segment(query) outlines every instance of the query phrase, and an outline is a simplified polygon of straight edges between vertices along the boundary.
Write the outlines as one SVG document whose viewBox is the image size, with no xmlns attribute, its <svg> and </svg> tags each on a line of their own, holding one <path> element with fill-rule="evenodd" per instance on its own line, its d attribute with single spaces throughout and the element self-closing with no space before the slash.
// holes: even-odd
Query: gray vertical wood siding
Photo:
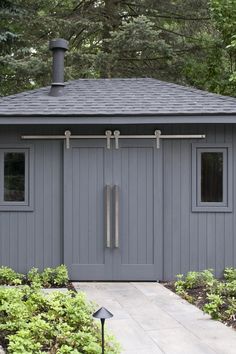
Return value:
<svg viewBox="0 0 236 354">
<path fill-rule="evenodd" d="M 235 239 L 236 227 L 236 216 L 235 212 L 236 192 L 235 185 L 232 190 L 233 198 L 233 212 L 192 212 L 192 175 L 192 156 L 191 140 L 162 141 L 163 181 L 163 197 L 158 200 L 162 201 L 163 219 L 163 280 L 172 279 L 177 273 L 184 273 L 190 270 L 199 270 L 209 268 L 215 269 L 218 277 L 225 266 L 236 266 L 236 243 Z M 35 191 L 33 211 L 6 211 L 0 212 L 0 264 L 10 266 L 19 271 L 24 272 L 33 266 L 41 268 L 48 266 L 55 266 L 63 262 L 63 144 L 59 141 L 34 141 L 34 183 Z M 165 133 L 179 134 L 207 133 L 206 143 L 232 143 L 233 167 L 233 184 L 235 184 L 236 168 L 235 160 L 236 156 L 236 127 L 230 124 L 226 125 L 213 125 L 157 126 Z M 16 128 L 2 127 L 0 133 L 0 144 L 21 143 L 20 134 L 34 133 L 41 134 L 48 132 L 46 128 L 31 129 L 22 127 Z M 132 134 L 152 133 L 156 127 L 151 126 L 127 127 L 128 128 L 115 126 L 115 130 L 119 128 L 122 132 Z M 64 127 L 75 132 L 86 132 L 90 134 L 95 131 L 92 127 L 80 129 L 73 127 Z M 101 127 L 96 129 L 101 133 L 110 127 Z M 57 129 L 52 133 L 62 132 L 66 129 L 62 127 Z M 143 243 L 140 238 L 139 244 Z"/>
<path fill-rule="evenodd" d="M 34 147 L 34 202 L 33 211 L 4 211 L 0 212 L 0 264 L 9 266 L 20 272 L 25 272 L 33 266 L 41 269 L 50 266 L 55 266 L 61 263 L 62 217 L 61 210 L 62 200 L 61 196 L 62 174 L 61 143 L 57 141 L 51 142 L 42 142 L 38 141 L 33 143 Z M 0 144 L 10 144 L 21 143 L 18 132 L 13 129 L 7 129 L 1 128 L 0 139 Z M 27 130 L 20 128 L 21 132 Z"/>
<path fill-rule="evenodd" d="M 164 280 L 173 279 L 177 273 L 185 273 L 190 270 L 200 270 L 210 268 L 215 270 L 217 276 L 221 276 L 223 268 L 227 266 L 236 266 L 236 249 L 235 232 L 236 222 L 235 211 L 236 191 L 235 187 L 229 192 L 233 193 L 233 211 L 229 213 L 221 212 L 191 212 L 192 203 L 191 190 L 192 186 L 191 165 L 191 142 L 187 140 L 178 140 L 174 141 L 164 141 L 163 151 L 164 171 L 164 233 L 163 237 L 164 241 Z M 177 132 L 186 133 L 206 133 L 207 137 L 204 143 L 232 143 L 233 151 L 233 185 L 236 167 L 235 163 L 236 149 L 235 141 L 236 137 L 236 131 L 235 126 L 229 125 L 200 125 L 193 127 L 188 126 L 181 128 L 174 127 L 169 128 L 169 132 L 173 134 Z"/>
</svg>

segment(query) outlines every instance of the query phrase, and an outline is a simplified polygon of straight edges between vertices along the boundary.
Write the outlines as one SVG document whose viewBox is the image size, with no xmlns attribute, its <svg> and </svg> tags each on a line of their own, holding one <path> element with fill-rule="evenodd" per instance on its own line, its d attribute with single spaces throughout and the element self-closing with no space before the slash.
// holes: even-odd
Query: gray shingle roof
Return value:
<svg viewBox="0 0 236 354">
<path fill-rule="evenodd" d="M 0 116 L 71 116 L 102 115 L 106 116 L 121 115 L 135 116 L 140 115 L 194 115 L 217 114 L 236 114 L 236 98 L 219 95 L 191 88 L 147 78 L 141 79 L 85 79 L 75 80 L 67 83 L 65 89 L 65 94 L 60 97 L 52 97 L 48 95 L 49 87 L 29 91 L 6 97 L 0 99 Z"/>
</svg>

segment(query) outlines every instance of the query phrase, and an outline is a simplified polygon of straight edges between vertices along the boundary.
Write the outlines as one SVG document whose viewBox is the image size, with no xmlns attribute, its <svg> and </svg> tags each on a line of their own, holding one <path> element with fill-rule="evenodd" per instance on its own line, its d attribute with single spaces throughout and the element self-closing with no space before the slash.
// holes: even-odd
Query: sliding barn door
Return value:
<svg viewBox="0 0 236 354">
<path fill-rule="evenodd" d="M 82 141 L 72 141 L 70 149 L 65 149 L 64 162 L 64 262 L 68 266 L 71 279 L 78 280 L 159 280 L 162 276 L 162 173 L 161 150 L 157 150 L 154 142 L 150 141 L 133 139 L 119 141 L 119 149 L 106 147 L 106 140 L 91 140 Z"/>
<path fill-rule="evenodd" d="M 113 195 L 114 201 L 114 218 L 119 220 L 114 220 L 114 237 L 118 240 L 114 248 L 113 261 L 114 266 L 113 279 L 118 280 L 155 280 L 160 279 L 162 270 L 162 176 L 160 151 L 155 148 L 153 143 L 149 141 L 135 140 L 124 140 L 119 142 L 120 146 L 118 150 L 113 150 L 113 163 L 112 168 L 114 191 Z"/>
<path fill-rule="evenodd" d="M 99 140 L 83 141 L 72 141 L 70 149 L 65 149 L 64 162 L 64 262 L 68 266 L 71 279 L 78 280 L 112 280 L 112 254 L 106 243 L 106 217 L 105 213 L 106 191 L 105 187 L 109 182 L 110 167 L 111 163 L 108 159 L 112 156 L 106 148 L 106 142 L 104 138 L 103 142 Z"/>
</svg>

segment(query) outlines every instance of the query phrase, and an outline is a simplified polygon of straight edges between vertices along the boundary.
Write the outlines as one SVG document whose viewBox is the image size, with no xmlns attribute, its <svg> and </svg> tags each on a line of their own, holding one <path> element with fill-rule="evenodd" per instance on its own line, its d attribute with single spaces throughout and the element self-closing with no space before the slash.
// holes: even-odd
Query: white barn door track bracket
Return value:
<svg viewBox="0 0 236 354">
<path fill-rule="evenodd" d="M 207 136 L 205 134 L 193 135 L 162 135 L 161 130 L 155 130 L 154 135 L 122 135 L 119 130 L 115 130 L 112 134 L 112 130 L 107 130 L 104 135 L 72 135 L 70 130 L 66 130 L 64 135 L 26 135 L 21 136 L 22 139 L 27 140 L 65 140 L 66 149 L 70 149 L 70 139 L 107 139 L 107 149 L 111 149 L 111 139 L 115 139 L 115 149 L 119 149 L 119 139 L 155 139 L 156 143 L 156 148 L 159 149 L 160 147 L 160 139 L 203 139 Z"/>
</svg>

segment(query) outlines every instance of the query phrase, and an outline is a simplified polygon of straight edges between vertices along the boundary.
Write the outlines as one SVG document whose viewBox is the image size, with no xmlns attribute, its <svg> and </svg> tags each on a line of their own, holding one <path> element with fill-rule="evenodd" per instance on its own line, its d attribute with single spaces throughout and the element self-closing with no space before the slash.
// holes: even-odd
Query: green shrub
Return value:
<svg viewBox="0 0 236 354">
<path fill-rule="evenodd" d="M 62 287 L 67 285 L 69 280 L 68 273 L 67 269 L 65 265 L 61 265 L 55 268 L 47 268 L 40 274 L 37 268 L 33 268 L 28 272 L 27 276 L 17 273 L 13 269 L 4 266 L 0 267 L 0 285 L 14 285 L 29 284 L 35 288 L 44 287 L 48 288 L 51 287 Z"/>
<path fill-rule="evenodd" d="M 208 289 L 207 289 L 210 293 L 215 294 L 222 296 L 226 294 L 225 283 L 224 283 L 220 281 L 215 279 L 213 284 L 212 287 L 208 287 Z"/>
<path fill-rule="evenodd" d="M 224 273 L 224 278 L 225 278 L 227 282 L 231 282 L 235 280 L 236 280 L 236 269 L 232 268 L 225 268 Z"/>
<path fill-rule="evenodd" d="M 176 293 L 189 302 L 194 303 L 199 306 L 214 319 L 219 319 L 224 322 L 225 321 L 231 325 L 231 321 L 236 322 L 236 269 L 232 268 L 226 268 L 224 272 L 224 280 L 218 280 L 215 278 L 211 269 L 198 272 L 188 272 L 185 278 L 182 274 L 177 276 L 177 280 L 174 284 Z"/>
<path fill-rule="evenodd" d="M 209 302 L 206 304 L 205 304 L 203 308 L 204 312 L 208 313 L 213 319 L 218 319 L 221 317 L 220 308 L 223 304 L 224 302 L 221 296 L 216 294 L 207 294 L 207 298 Z"/>
<path fill-rule="evenodd" d="M 55 292 L 45 295 L 39 290 L 32 289 L 28 286 L 13 288 L 0 288 L 0 333 L 4 335 L 7 341 L 7 347 L 8 353 L 21 354 L 33 353 L 37 354 L 46 353 L 83 353 L 96 354 L 101 353 L 101 343 L 100 325 L 98 322 L 94 322 L 91 315 L 95 308 L 86 300 L 85 295 L 81 293 L 77 294 L 70 292 L 67 293 Z M 112 337 L 106 335 L 106 353 L 115 354 L 120 353 L 119 347 Z"/>
<path fill-rule="evenodd" d="M 231 282 L 226 282 L 224 285 L 224 290 L 223 292 L 225 296 L 234 297 L 236 296 L 236 280 L 232 280 Z"/>
<path fill-rule="evenodd" d="M 32 337 L 28 330 L 20 330 L 16 333 L 18 334 L 10 335 L 9 338 L 9 342 L 8 351 L 9 353 L 20 354 L 24 353 L 25 354 L 32 354 L 32 353 L 36 354 L 40 354 L 42 353 L 41 348 L 41 344 L 37 342 L 36 343 L 33 337 Z"/>
<path fill-rule="evenodd" d="M 29 284 L 40 287 L 42 286 L 42 283 L 41 276 L 38 271 L 38 268 L 33 268 L 28 272 L 27 277 L 27 279 L 29 283 Z"/>
<path fill-rule="evenodd" d="M 191 271 L 192 272 L 188 272 L 185 278 L 185 285 L 186 289 L 192 289 L 198 287 L 200 284 L 200 273 Z"/>
<path fill-rule="evenodd" d="M 15 271 L 10 268 L 5 266 L 1 266 L 0 269 L 0 285 L 19 285 L 21 284 L 24 277 L 23 274 L 16 273 Z"/>
<path fill-rule="evenodd" d="M 186 288 L 186 283 L 185 283 L 183 274 L 179 274 L 175 277 L 177 277 L 177 281 L 174 284 L 176 293 L 180 295 L 181 295 L 185 292 Z"/>
<path fill-rule="evenodd" d="M 45 268 L 41 274 L 41 279 L 43 287 L 51 287 L 53 284 L 53 282 L 55 275 L 54 269 L 50 268 Z"/>
<path fill-rule="evenodd" d="M 205 286 L 209 288 L 210 288 L 215 285 L 216 282 L 217 284 L 217 281 L 214 276 L 213 271 L 213 269 L 208 269 L 201 272 L 200 273 L 200 284 L 201 286 Z"/>
<path fill-rule="evenodd" d="M 201 286 L 212 287 L 216 281 L 213 274 L 213 270 L 209 269 L 210 270 L 205 270 L 201 272 L 194 272 L 192 271 L 187 273 L 185 277 L 181 274 L 177 275 L 177 280 L 175 283 L 175 289 L 178 294 L 184 293 L 185 291 L 189 289 L 193 289 Z"/>
<path fill-rule="evenodd" d="M 236 300 L 235 298 L 232 298 L 228 299 L 228 307 L 226 311 L 225 312 L 227 316 L 227 319 L 236 321 Z"/>
<path fill-rule="evenodd" d="M 59 265 L 55 270 L 54 284 L 58 286 L 63 286 L 67 284 L 69 280 L 68 271 L 66 266 L 64 265 Z"/>
<path fill-rule="evenodd" d="M 68 278 L 68 273 L 67 269 L 65 265 L 61 265 L 55 268 L 45 268 L 43 272 L 42 272 L 40 276 L 41 278 L 41 282 L 44 287 L 59 286 L 63 286 L 67 285 L 69 279 Z"/>
<path fill-rule="evenodd" d="M 66 267 L 65 265 L 61 265 L 55 268 L 45 268 L 44 270 L 41 274 L 39 273 L 37 268 L 32 268 L 27 277 L 30 283 L 37 284 L 35 285 L 40 285 L 47 288 L 49 287 L 56 286 L 60 287 L 61 286 L 65 286 L 67 285 L 69 280 L 68 276 L 68 272 Z"/>
</svg>

